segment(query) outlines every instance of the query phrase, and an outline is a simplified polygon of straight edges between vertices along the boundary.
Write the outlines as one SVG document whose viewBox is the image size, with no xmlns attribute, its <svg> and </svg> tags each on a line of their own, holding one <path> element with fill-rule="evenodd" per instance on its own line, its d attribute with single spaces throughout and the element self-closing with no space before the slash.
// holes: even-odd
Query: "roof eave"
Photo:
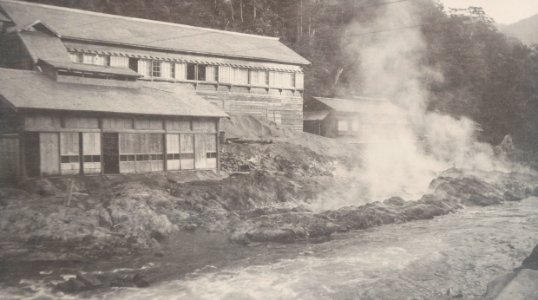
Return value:
<svg viewBox="0 0 538 300">
<path fill-rule="evenodd" d="M 171 118 L 176 117 L 201 118 L 230 118 L 229 114 L 223 113 L 224 114 L 206 115 L 202 115 L 170 114 L 160 114 L 142 113 L 120 112 L 115 112 L 92 110 L 78 110 L 56 109 L 45 108 L 25 107 L 14 107 L 14 109 L 23 112 L 35 112 L 39 111 L 64 113 L 69 112 L 86 113 L 100 115 L 122 115 L 154 117 L 156 116 L 161 117 Z M 6 99 L 1 96 L 0 94 L 0 99 Z M 7 101 L 10 105 L 12 104 L 8 101 Z"/>
<path fill-rule="evenodd" d="M 175 53 L 192 54 L 207 56 L 219 57 L 226 58 L 236 58 L 252 60 L 257 61 L 287 64 L 304 66 L 311 65 L 311 62 L 304 58 L 298 54 L 295 54 L 300 57 L 302 61 L 288 61 L 272 59 L 267 59 L 256 57 L 235 55 L 217 54 L 208 52 L 198 51 L 193 51 L 179 50 L 171 48 L 146 46 L 138 44 L 124 43 L 82 38 L 78 37 L 68 36 L 62 36 L 62 40 L 67 40 L 90 43 L 97 43 L 105 45 L 114 46 L 119 46 L 137 48 L 146 50 L 163 51 Z"/>
</svg>

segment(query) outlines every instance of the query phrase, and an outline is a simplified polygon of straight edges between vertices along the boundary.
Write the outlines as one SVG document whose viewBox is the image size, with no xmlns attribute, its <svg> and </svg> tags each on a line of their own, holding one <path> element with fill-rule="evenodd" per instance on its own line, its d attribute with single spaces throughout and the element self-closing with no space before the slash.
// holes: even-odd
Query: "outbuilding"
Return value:
<svg viewBox="0 0 538 300">
<path fill-rule="evenodd" d="M 24 177 L 91 174 L 110 174 L 189 170 L 217 170 L 219 166 L 219 119 L 228 116 L 225 112 L 205 100 L 193 91 L 177 85 L 161 85 L 151 82 L 135 81 L 141 75 L 128 69 L 78 64 L 65 61 L 56 62 L 39 60 L 38 64 L 40 71 L 21 70 L 0 68 L 0 180 Z"/>
</svg>

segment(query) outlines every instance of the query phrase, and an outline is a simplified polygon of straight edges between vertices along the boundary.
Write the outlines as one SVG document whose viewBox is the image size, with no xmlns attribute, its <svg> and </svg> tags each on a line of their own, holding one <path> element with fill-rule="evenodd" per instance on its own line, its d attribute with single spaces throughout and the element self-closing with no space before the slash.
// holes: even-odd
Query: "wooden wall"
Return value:
<svg viewBox="0 0 538 300">
<path fill-rule="evenodd" d="M 238 86 L 222 85 L 207 83 L 169 83 L 172 84 L 180 84 L 187 88 L 195 90 L 197 94 L 229 113 L 242 113 L 255 115 L 261 117 L 266 118 L 284 127 L 299 131 L 303 131 L 303 95 L 302 91 L 297 90 L 256 87 Z"/>
<path fill-rule="evenodd" d="M 118 132 L 119 144 L 118 150 L 119 158 L 119 173 L 137 173 L 170 170 L 216 169 L 218 165 L 217 148 L 218 118 L 193 118 L 121 117 L 61 116 L 57 114 L 36 114 L 24 116 L 24 130 L 38 136 L 36 138 L 39 157 L 39 175 L 50 175 L 100 174 L 103 170 L 104 154 L 102 132 Z"/>
<path fill-rule="evenodd" d="M 20 174 L 19 163 L 19 136 L 16 134 L 5 134 L 0 136 L 0 181 L 11 181 L 17 178 L 17 175 Z"/>
</svg>

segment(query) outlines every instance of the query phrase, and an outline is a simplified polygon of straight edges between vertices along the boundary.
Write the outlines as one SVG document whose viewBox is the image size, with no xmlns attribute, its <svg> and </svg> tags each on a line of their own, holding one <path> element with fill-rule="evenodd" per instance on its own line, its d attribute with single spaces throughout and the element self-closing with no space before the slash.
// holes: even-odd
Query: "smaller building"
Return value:
<svg viewBox="0 0 538 300">
<path fill-rule="evenodd" d="M 390 118 L 386 118 L 392 113 L 386 109 L 390 104 L 386 100 L 368 97 L 338 98 L 311 97 L 304 103 L 304 116 L 303 123 L 304 131 L 315 134 L 327 137 L 345 139 L 351 142 L 356 143 L 366 142 L 371 139 L 369 135 L 375 128 L 379 128 L 382 123 L 390 122 Z"/>
<path fill-rule="evenodd" d="M 133 173 L 182 170 L 217 170 L 219 166 L 219 148 L 218 133 L 219 119 L 228 115 L 193 92 L 180 86 L 160 85 L 156 83 L 135 81 L 140 75 L 128 69 L 77 64 L 66 61 L 49 61 L 39 60 L 37 64 L 43 72 L 0 68 L 0 180 L 13 179 L 21 177 Z"/>
</svg>

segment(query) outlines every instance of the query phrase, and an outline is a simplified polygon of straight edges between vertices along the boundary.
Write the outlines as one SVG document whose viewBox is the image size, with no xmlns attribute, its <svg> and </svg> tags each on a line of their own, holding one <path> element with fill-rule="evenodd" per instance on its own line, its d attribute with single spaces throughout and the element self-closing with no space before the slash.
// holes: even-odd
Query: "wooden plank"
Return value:
<svg viewBox="0 0 538 300">
<path fill-rule="evenodd" d="M 60 175 L 59 138 L 59 133 L 40 133 L 40 169 L 42 175 Z"/>
<path fill-rule="evenodd" d="M 206 169 L 208 168 L 207 163 L 206 136 L 203 134 L 196 134 L 194 138 L 195 160 L 195 168 L 198 169 Z"/>
<path fill-rule="evenodd" d="M 194 131 L 211 133 L 216 132 L 216 119 L 195 119 L 192 124 L 193 128 Z"/>
<path fill-rule="evenodd" d="M 100 174 L 102 169 L 101 164 L 101 133 L 82 133 L 83 147 L 83 166 L 84 174 Z"/>
<path fill-rule="evenodd" d="M 29 130 L 58 129 L 62 128 L 61 120 L 60 117 L 54 116 L 44 116 L 40 115 L 38 116 L 26 116 L 24 120 L 25 129 Z"/>
<path fill-rule="evenodd" d="M 211 169 L 217 169 L 217 135 L 210 134 L 205 136 L 206 148 L 206 168 Z"/>
<path fill-rule="evenodd" d="M 129 118 L 104 118 L 103 117 L 102 122 L 103 129 L 112 129 L 116 130 L 129 129 L 133 129 L 133 120 Z"/>
<path fill-rule="evenodd" d="M 61 162 L 60 169 L 62 175 L 71 175 L 80 173 L 80 154 L 79 133 L 64 133 L 60 133 L 60 158 Z"/>
<path fill-rule="evenodd" d="M 5 181 L 10 181 L 15 180 L 18 176 L 20 172 L 19 167 L 19 140 L 18 136 L 0 136 L 0 180 Z"/>
<path fill-rule="evenodd" d="M 177 159 L 175 158 L 167 158 L 166 161 L 167 166 L 167 170 L 179 170 L 180 168 L 180 164 L 179 155 L 180 151 L 179 144 L 179 134 L 167 134 L 166 137 L 166 153 L 168 157 L 176 157 L 177 155 Z"/>
<path fill-rule="evenodd" d="M 191 125 L 191 120 L 187 119 L 182 119 L 176 120 L 178 119 L 174 120 L 166 120 L 166 130 L 169 131 L 190 131 L 192 130 Z"/>
<path fill-rule="evenodd" d="M 180 166 L 182 170 L 194 169 L 194 134 L 180 134 Z"/>
<path fill-rule="evenodd" d="M 65 117 L 63 121 L 64 125 L 64 128 L 71 129 L 98 129 L 99 127 L 99 123 L 98 118 L 75 117 Z"/>
<path fill-rule="evenodd" d="M 134 119 L 134 128 L 136 129 L 151 130 L 162 130 L 163 128 L 163 124 L 162 120 L 158 119 L 142 118 L 136 118 L 138 119 Z"/>
</svg>

